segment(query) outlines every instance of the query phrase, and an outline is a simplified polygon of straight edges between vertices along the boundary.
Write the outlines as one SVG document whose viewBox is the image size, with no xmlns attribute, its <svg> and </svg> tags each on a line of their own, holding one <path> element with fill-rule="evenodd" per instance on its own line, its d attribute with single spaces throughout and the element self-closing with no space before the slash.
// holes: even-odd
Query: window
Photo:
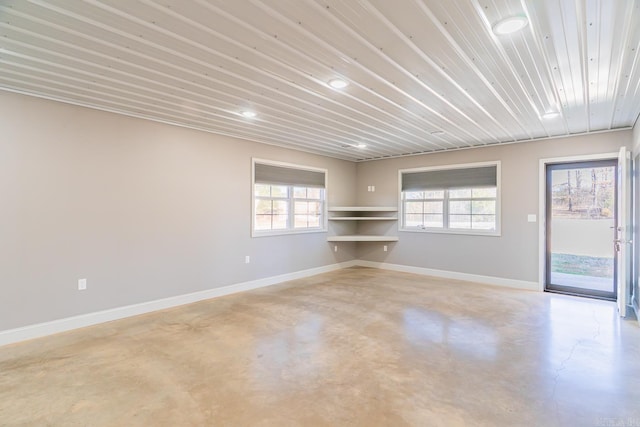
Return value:
<svg viewBox="0 0 640 427">
<path fill-rule="evenodd" d="M 325 220 L 325 190 L 326 170 L 288 164 L 254 160 L 253 165 L 254 178 L 253 183 L 253 236 L 271 235 L 301 232 L 326 231 Z"/>
<path fill-rule="evenodd" d="M 402 219 L 401 227 L 402 231 L 424 231 L 471 234 L 500 235 L 499 176 L 500 162 L 492 162 L 434 168 L 425 168 L 400 171 Z"/>
</svg>

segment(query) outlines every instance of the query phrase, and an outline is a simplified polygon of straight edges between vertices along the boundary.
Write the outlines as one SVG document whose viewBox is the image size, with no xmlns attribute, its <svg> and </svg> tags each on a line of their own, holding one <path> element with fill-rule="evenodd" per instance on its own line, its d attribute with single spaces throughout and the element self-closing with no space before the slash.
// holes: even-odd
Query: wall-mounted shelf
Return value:
<svg viewBox="0 0 640 427">
<path fill-rule="evenodd" d="M 369 235 L 342 235 L 338 236 L 332 236 L 328 237 L 327 241 L 332 242 L 356 242 L 360 241 L 369 242 L 394 242 L 400 239 L 396 236 Z"/>
<path fill-rule="evenodd" d="M 377 217 L 372 216 L 362 217 L 348 217 L 344 216 L 346 217 L 330 217 L 329 220 L 334 221 L 370 221 L 374 220 L 379 221 L 386 221 L 390 220 L 395 221 L 398 219 L 395 217 Z"/>
<path fill-rule="evenodd" d="M 397 221 L 397 207 L 389 206 L 336 206 L 328 208 L 328 211 L 335 214 L 329 216 L 329 221 L 350 221 L 354 222 L 367 221 L 365 222 L 378 221 L 384 222 L 393 221 Z M 399 240 L 397 236 L 392 236 L 373 234 L 351 234 L 347 235 L 341 235 L 331 236 L 326 239 L 330 242 L 394 242 Z"/>
<path fill-rule="evenodd" d="M 329 208 L 329 212 L 397 212 L 397 207 L 382 207 L 360 206 L 338 206 Z"/>
</svg>

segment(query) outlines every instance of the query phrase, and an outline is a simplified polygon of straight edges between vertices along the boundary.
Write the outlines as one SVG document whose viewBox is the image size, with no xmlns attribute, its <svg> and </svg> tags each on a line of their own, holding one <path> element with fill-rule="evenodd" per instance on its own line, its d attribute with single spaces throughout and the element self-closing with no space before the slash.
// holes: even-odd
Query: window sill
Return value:
<svg viewBox="0 0 640 427">
<path fill-rule="evenodd" d="M 474 236 L 497 237 L 501 237 L 501 233 L 499 230 L 493 231 L 467 230 L 459 230 L 431 229 L 418 229 L 400 228 L 399 231 L 402 232 L 420 233 L 441 234 L 464 235 Z"/>
<path fill-rule="evenodd" d="M 312 229 L 290 230 L 285 230 L 263 231 L 252 231 L 251 236 L 252 238 L 267 237 L 289 235 L 301 234 L 324 233 L 328 232 L 326 228 L 320 229 Z"/>
</svg>

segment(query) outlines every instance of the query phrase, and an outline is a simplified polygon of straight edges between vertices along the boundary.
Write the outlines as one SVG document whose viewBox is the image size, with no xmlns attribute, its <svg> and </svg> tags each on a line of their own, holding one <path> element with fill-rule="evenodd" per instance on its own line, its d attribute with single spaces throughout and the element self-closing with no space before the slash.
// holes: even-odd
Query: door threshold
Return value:
<svg viewBox="0 0 640 427">
<path fill-rule="evenodd" d="M 617 301 L 616 297 L 603 296 L 597 295 L 587 294 L 562 290 L 550 289 L 545 289 L 544 292 L 546 292 L 564 295 L 571 296 L 586 298 L 595 299 L 613 302 Z"/>
</svg>

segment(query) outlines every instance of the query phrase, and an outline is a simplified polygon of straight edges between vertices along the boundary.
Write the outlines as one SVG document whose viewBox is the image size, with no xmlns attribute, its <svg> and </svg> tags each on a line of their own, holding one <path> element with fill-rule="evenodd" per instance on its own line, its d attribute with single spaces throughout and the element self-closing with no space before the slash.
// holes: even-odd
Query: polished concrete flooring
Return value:
<svg viewBox="0 0 640 427">
<path fill-rule="evenodd" d="M 353 268 L 331 273 L 0 348 L 0 426 L 498 426 L 640 426 L 640 329 L 635 321 L 619 320 L 613 303 L 565 296 L 505 289 L 375 269 Z"/>
</svg>

